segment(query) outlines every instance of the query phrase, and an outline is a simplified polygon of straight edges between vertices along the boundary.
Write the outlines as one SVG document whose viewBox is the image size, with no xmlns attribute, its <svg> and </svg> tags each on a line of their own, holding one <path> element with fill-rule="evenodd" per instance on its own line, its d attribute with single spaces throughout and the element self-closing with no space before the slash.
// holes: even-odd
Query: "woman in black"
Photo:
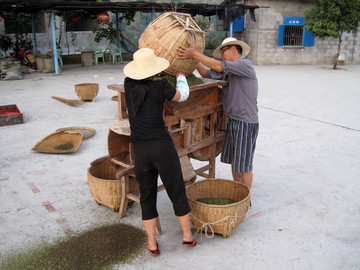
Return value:
<svg viewBox="0 0 360 270">
<path fill-rule="evenodd" d="M 190 215 L 191 210 L 187 200 L 179 158 L 171 137 L 165 128 L 163 113 L 165 99 L 179 102 L 186 100 L 189 94 L 189 88 L 185 77 L 182 73 L 177 74 L 177 82 L 176 89 L 165 80 L 152 80 L 153 76 L 163 71 L 169 66 L 169 62 L 164 58 L 156 57 L 153 51 L 147 48 L 143 48 L 134 53 L 134 60 L 124 67 L 124 74 L 127 76 L 124 83 L 126 103 L 128 112 L 131 132 L 130 141 L 134 149 L 135 161 L 135 175 L 140 187 L 140 200 L 143 222 L 148 238 L 147 248 L 152 255 L 159 255 L 160 253 L 155 236 L 158 213 L 156 208 L 157 194 L 157 181 L 159 174 L 169 197 L 172 202 L 175 214 L 178 218 L 183 232 L 183 245 L 196 246 L 196 241 L 192 238 Z"/>
</svg>

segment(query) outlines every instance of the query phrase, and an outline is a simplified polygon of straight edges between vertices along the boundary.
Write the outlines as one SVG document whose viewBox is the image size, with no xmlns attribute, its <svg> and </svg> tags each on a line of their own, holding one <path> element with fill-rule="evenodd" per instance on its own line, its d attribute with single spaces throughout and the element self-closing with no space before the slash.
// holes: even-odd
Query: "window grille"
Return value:
<svg viewBox="0 0 360 270">
<path fill-rule="evenodd" d="M 285 25 L 284 30 L 283 46 L 303 46 L 303 36 L 304 30 L 302 26 L 299 26 Z"/>
<path fill-rule="evenodd" d="M 278 46 L 295 47 L 299 47 L 314 46 L 314 37 L 311 32 L 307 31 L 306 27 L 304 23 L 304 17 L 284 17 L 284 25 L 279 25 L 278 40 Z"/>
</svg>

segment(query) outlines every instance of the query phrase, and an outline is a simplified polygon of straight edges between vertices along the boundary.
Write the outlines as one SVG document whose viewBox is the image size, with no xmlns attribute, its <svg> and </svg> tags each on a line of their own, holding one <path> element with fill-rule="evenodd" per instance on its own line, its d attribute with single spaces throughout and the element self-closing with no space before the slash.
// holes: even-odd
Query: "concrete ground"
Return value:
<svg viewBox="0 0 360 270">
<path fill-rule="evenodd" d="M 158 239 L 162 255 L 156 258 L 151 257 L 145 249 L 142 255 L 125 265 L 115 265 L 113 269 L 324 269 L 360 269 L 360 105 L 360 65 L 347 65 L 334 71 L 330 66 L 255 66 L 260 86 L 258 100 L 260 120 L 260 129 L 254 161 L 254 182 L 252 190 L 252 208 L 240 226 L 226 239 L 216 235 L 212 239 L 203 238 L 196 248 L 181 247 L 181 231 L 165 191 L 158 193 L 158 208 L 162 225 L 163 233 Z M 92 161 L 107 154 L 107 136 L 109 127 L 118 120 L 117 103 L 110 99 L 117 93 L 105 87 L 110 84 L 123 82 L 122 64 L 100 64 L 93 67 L 82 67 L 78 65 L 65 65 L 63 72 L 59 75 L 40 73 L 25 75 L 23 80 L 13 81 L 0 81 L 0 105 L 16 104 L 24 116 L 25 124 L 0 127 L 0 258 L 44 242 L 48 242 L 81 232 L 92 226 L 110 222 L 122 222 L 142 228 L 139 204 L 134 204 L 129 207 L 125 218 L 119 219 L 116 213 L 105 207 L 97 205 L 89 191 L 87 180 L 87 169 Z M 38 153 L 30 150 L 36 143 L 60 127 L 81 126 L 95 128 L 96 135 L 84 140 L 76 153 L 62 155 Z M 73 85 L 87 82 L 99 83 L 100 91 L 94 102 L 77 107 L 71 107 L 51 98 L 52 95 L 70 99 L 77 99 Z M 217 157 L 216 178 L 231 179 L 230 166 L 221 163 Z M 194 167 L 200 166 L 202 162 L 191 160 Z"/>
</svg>

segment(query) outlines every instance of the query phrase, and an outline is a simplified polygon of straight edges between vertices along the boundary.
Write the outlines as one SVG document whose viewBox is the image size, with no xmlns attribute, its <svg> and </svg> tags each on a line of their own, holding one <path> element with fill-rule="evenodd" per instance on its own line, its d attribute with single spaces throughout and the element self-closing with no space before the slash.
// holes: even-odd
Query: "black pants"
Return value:
<svg viewBox="0 0 360 270">
<path fill-rule="evenodd" d="M 157 140 L 153 141 L 143 141 L 133 143 L 133 147 L 135 156 L 135 175 L 140 187 L 140 201 L 142 213 L 142 220 L 148 220 L 158 217 L 158 214 L 156 206 L 157 198 L 158 174 L 160 176 L 168 195 L 173 205 L 174 211 L 176 216 L 183 216 L 190 212 L 190 207 L 187 200 L 180 162 L 178 155 L 172 140 Z"/>
</svg>

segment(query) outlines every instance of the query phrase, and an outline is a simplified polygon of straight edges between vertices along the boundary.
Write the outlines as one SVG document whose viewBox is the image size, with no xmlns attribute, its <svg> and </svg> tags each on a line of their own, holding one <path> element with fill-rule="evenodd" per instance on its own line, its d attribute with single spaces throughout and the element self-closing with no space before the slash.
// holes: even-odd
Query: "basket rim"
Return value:
<svg viewBox="0 0 360 270">
<path fill-rule="evenodd" d="M 99 86 L 99 84 L 97 83 L 81 83 L 79 84 L 75 84 L 75 86 L 82 86 L 91 85 L 95 85 Z"/>
<path fill-rule="evenodd" d="M 230 204 L 222 205 L 208 204 L 197 201 L 187 196 L 187 199 L 194 203 L 213 208 L 227 208 L 231 206 L 234 206 L 243 202 L 244 201 L 248 200 L 250 198 L 251 192 L 249 188 L 246 185 L 232 180 L 219 178 L 210 178 L 206 179 L 201 179 L 203 180 L 196 181 L 190 185 L 187 186 L 186 189 L 190 188 L 195 185 L 197 184 L 201 184 L 204 182 L 212 181 L 216 181 L 220 182 L 225 181 L 231 182 L 235 184 L 241 185 L 247 188 L 248 192 L 248 194 L 245 198 L 241 200 Z"/>
<path fill-rule="evenodd" d="M 150 22 L 149 26 L 153 25 L 153 24 L 161 19 L 162 19 L 169 16 L 182 16 L 186 17 L 190 19 L 194 22 L 198 29 L 192 29 L 195 31 L 199 32 L 203 34 L 206 34 L 206 32 L 201 29 L 197 24 L 195 20 L 194 20 L 190 14 L 186 13 L 179 12 L 173 11 L 169 11 L 164 13 L 157 18 L 151 22 Z"/>
<path fill-rule="evenodd" d="M 95 135 L 96 132 L 95 129 L 89 127 L 79 126 L 72 126 L 70 127 L 66 127 L 57 129 L 56 131 L 61 131 L 70 132 L 74 132 L 72 131 L 68 131 L 71 130 L 87 130 L 91 132 L 90 134 L 84 135 L 83 133 L 83 139 L 86 139 L 91 137 Z"/>
<path fill-rule="evenodd" d="M 115 179 L 117 178 L 111 179 L 106 179 L 97 177 L 90 173 L 90 168 L 91 168 L 90 166 L 87 170 L 87 173 L 93 178 L 99 181 L 106 182 L 113 181 L 111 182 L 118 181 L 116 182 L 121 182 L 121 179 Z"/>
</svg>

